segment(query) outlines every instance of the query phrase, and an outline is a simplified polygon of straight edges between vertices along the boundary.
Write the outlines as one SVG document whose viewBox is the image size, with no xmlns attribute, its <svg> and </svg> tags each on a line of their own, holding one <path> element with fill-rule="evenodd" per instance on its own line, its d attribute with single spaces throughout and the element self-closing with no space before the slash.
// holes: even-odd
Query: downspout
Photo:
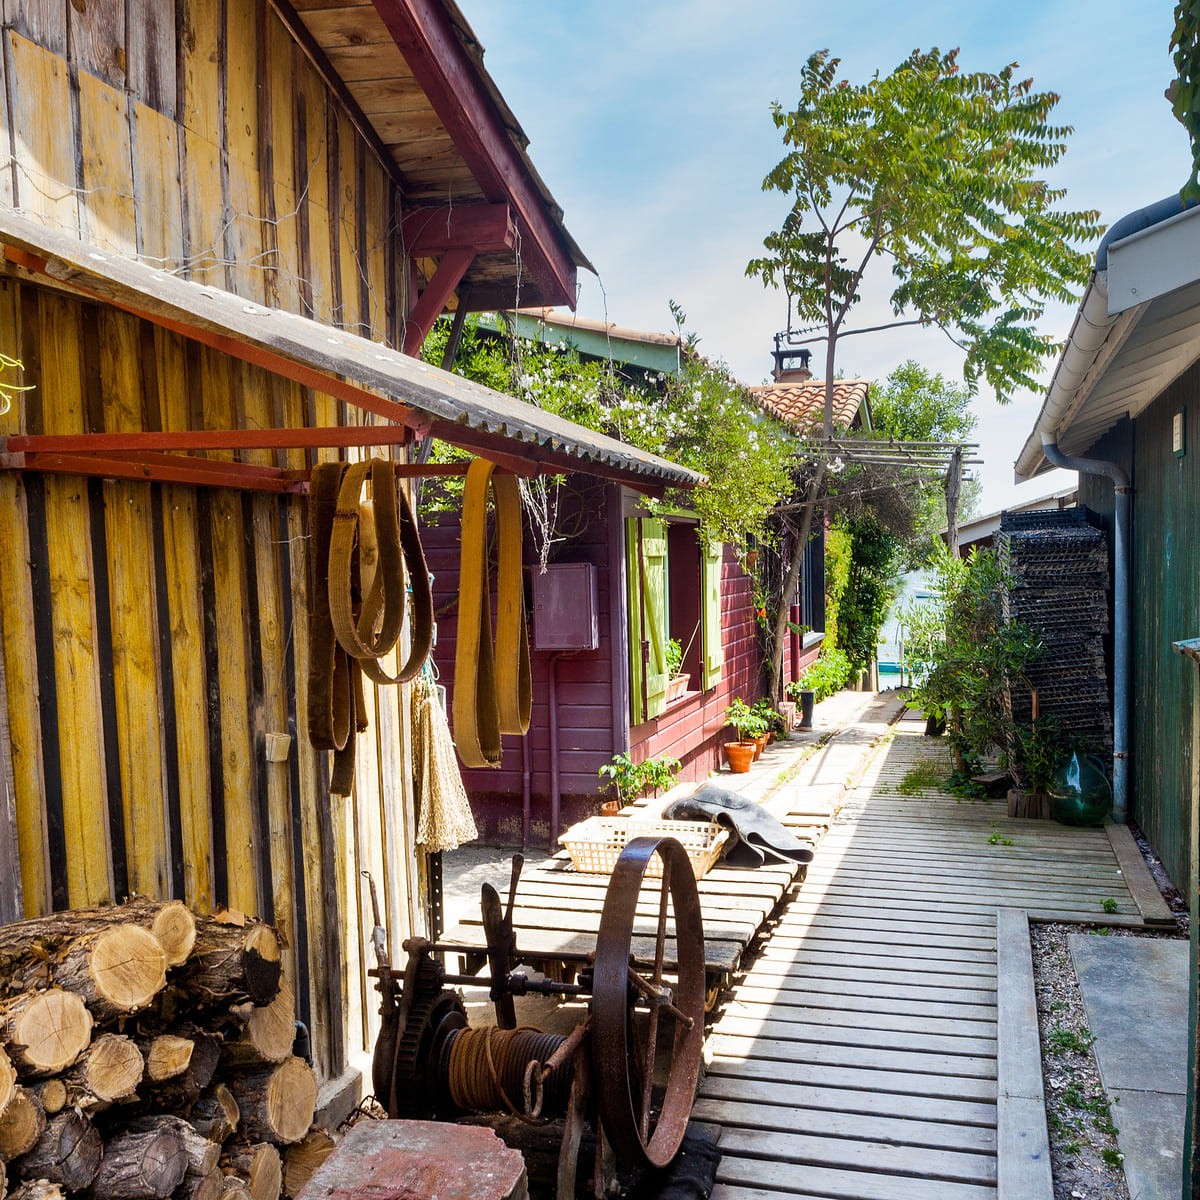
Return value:
<svg viewBox="0 0 1200 1200">
<path fill-rule="evenodd" d="M 557 688 L 557 664 L 563 653 L 555 653 L 549 656 L 548 665 L 549 682 L 548 695 L 549 714 L 550 800 L 549 827 L 549 851 L 552 856 L 558 851 L 557 839 L 560 831 L 561 817 L 561 786 Z"/>
<path fill-rule="evenodd" d="M 1055 466 L 1091 475 L 1104 475 L 1112 481 L 1114 489 L 1114 543 L 1113 654 L 1114 668 L 1113 693 L 1113 820 L 1119 823 L 1127 822 L 1129 790 L 1128 784 L 1131 653 L 1131 621 L 1129 591 L 1132 497 L 1132 489 L 1128 475 L 1118 464 L 1101 460 L 1071 457 L 1060 452 L 1053 434 L 1041 432 L 1043 456 Z"/>
</svg>

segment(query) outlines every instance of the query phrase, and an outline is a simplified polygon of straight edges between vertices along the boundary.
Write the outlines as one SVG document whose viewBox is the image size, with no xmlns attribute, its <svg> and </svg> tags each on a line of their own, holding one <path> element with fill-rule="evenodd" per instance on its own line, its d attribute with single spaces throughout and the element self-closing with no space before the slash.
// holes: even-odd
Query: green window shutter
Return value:
<svg viewBox="0 0 1200 1200">
<path fill-rule="evenodd" d="M 626 536 L 629 624 L 631 719 L 636 726 L 664 711 L 668 680 L 666 668 L 667 614 L 666 536 L 663 522 L 649 519 L 627 519 Z M 643 705 L 643 665 L 645 661 L 645 701 Z M 643 660 L 643 644 L 647 655 Z"/>
<path fill-rule="evenodd" d="M 719 540 L 704 539 L 702 546 L 702 686 L 706 691 L 720 681 L 723 663 L 721 619 L 721 589 L 723 546 Z"/>
</svg>

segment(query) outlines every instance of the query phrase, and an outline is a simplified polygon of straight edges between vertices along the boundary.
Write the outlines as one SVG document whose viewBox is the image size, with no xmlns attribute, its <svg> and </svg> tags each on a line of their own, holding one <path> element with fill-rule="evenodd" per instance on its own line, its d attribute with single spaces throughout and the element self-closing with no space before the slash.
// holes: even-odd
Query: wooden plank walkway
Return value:
<svg viewBox="0 0 1200 1200">
<path fill-rule="evenodd" d="M 902 721 L 889 745 L 877 753 L 823 840 L 805 879 L 733 989 L 706 1047 L 710 1060 L 693 1116 L 723 1127 L 715 1200 L 990 1200 L 998 1195 L 998 1004 L 1004 1008 L 997 968 L 997 912 L 1106 923 L 1141 924 L 1143 919 L 1121 869 L 1136 870 L 1133 858 L 1117 855 L 1105 830 L 1071 830 L 1049 822 L 1008 819 L 1003 801 L 961 801 L 937 790 L 906 797 L 897 788 L 913 765 L 946 752 L 914 721 Z M 1005 1089 L 1026 1103 L 1028 1092 L 1018 1080 Z M 1036 1055 L 1026 1069 L 1041 1072 Z"/>
</svg>

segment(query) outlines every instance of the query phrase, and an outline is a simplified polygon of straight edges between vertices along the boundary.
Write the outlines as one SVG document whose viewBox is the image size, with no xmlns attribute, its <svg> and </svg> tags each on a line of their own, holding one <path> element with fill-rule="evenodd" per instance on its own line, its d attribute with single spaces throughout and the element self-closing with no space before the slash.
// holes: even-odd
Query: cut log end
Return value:
<svg viewBox="0 0 1200 1200">
<path fill-rule="evenodd" d="M 189 1171 L 174 1194 L 174 1200 L 220 1200 L 224 1177 L 218 1167 L 203 1175 L 194 1175 Z"/>
<path fill-rule="evenodd" d="M 288 1148 L 284 1153 L 283 1186 L 285 1194 L 291 1197 L 297 1196 L 321 1164 L 330 1156 L 336 1145 L 334 1137 L 324 1129 L 312 1128 L 300 1142 Z"/>
<path fill-rule="evenodd" d="M 183 1074 L 190 1065 L 195 1045 L 192 1039 L 169 1034 L 164 1034 L 154 1038 L 145 1049 L 145 1066 L 147 1079 L 152 1083 L 160 1083 Z"/>
<path fill-rule="evenodd" d="M 0 1039 L 7 1043 L 8 1052 L 19 1071 L 28 1075 L 53 1075 L 73 1063 L 90 1042 L 93 1020 L 82 999 L 73 993 L 57 988 L 23 993 L 0 1005 Z"/>
<path fill-rule="evenodd" d="M 280 1063 L 291 1056 L 296 1035 L 294 994 L 286 978 L 281 978 L 277 995 L 268 1005 L 243 1005 L 245 1023 L 241 1037 L 224 1045 L 223 1054 L 230 1065 L 239 1066 L 268 1063 Z"/>
<path fill-rule="evenodd" d="M 118 1012 L 134 1012 L 146 1006 L 166 984 L 167 956 L 153 933 L 137 925 L 118 925 L 107 931 L 98 939 L 91 953 L 90 968 L 99 996 Z"/>
<path fill-rule="evenodd" d="M 314 1071 L 301 1059 L 292 1057 L 272 1069 L 250 1073 L 230 1082 L 241 1109 L 243 1130 L 251 1140 L 288 1144 L 300 1141 L 310 1128 L 316 1105 L 317 1087 Z"/>
<path fill-rule="evenodd" d="M 236 1099 L 226 1084 L 217 1084 L 195 1104 L 189 1116 L 190 1122 L 198 1133 L 216 1143 L 222 1143 L 236 1131 L 240 1122 L 240 1108 Z"/>
<path fill-rule="evenodd" d="M 103 1103 L 116 1103 L 134 1096 L 143 1077 L 144 1065 L 142 1053 L 130 1037 L 116 1034 L 105 1034 L 94 1041 L 78 1071 L 81 1085 L 86 1091 Z"/>
<path fill-rule="evenodd" d="M 168 968 L 182 965 L 191 953 L 196 941 L 196 922 L 193 915 L 183 902 L 174 900 L 164 903 L 155 915 L 151 925 L 151 931 L 162 947 Z"/>
<path fill-rule="evenodd" d="M 0 1158 L 7 1162 L 27 1153 L 36 1145 L 47 1124 L 45 1112 L 36 1095 L 28 1089 L 17 1087 L 5 1112 L 0 1118 Z"/>
<path fill-rule="evenodd" d="M 228 1150 L 222 1161 L 223 1168 L 229 1173 L 244 1179 L 253 1200 L 279 1200 L 282 1188 L 282 1161 L 278 1150 L 267 1142 L 254 1145 L 238 1146 Z"/>
<path fill-rule="evenodd" d="M 16 1073 L 11 1061 L 4 1049 L 0 1046 L 0 1115 L 1 1117 L 11 1101 L 16 1089 Z"/>
<path fill-rule="evenodd" d="M 164 1200 L 181 1184 L 187 1171 L 188 1161 L 182 1137 L 175 1129 L 164 1126 L 147 1132 L 127 1132 L 112 1139 L 106 1148 L 103 1162 L 92 1189 L 94 1200 L 144 1200 L 148 1197 Z"/>
</svg>

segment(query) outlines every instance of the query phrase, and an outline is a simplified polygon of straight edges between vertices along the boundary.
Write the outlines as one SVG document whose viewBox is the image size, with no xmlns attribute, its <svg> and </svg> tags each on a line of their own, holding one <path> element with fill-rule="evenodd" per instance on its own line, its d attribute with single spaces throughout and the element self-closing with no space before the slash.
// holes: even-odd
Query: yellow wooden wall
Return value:
<svg viewBox="0 0 1200 1200">
<path fill-rule="evenodd" d="M 183 897 L 203 910 L 221 903 L 275 920 L 288 942 L 290 969 L 322 1078 L 334 1080 L 373 1038 L 374 997 L 367 987 L 371 918 L 361 870 L 371 870 L 385 899 L 393 947 L 419 926 L 405 698 L 389 690 L 369 698 L 371 729 L 361 740 L 355 797 L 329 798 L 327 761 L 306 742 L 306 514 L 303 500 L 225 490 L 0 471 L 0 630 L 25 912 L 116 900 L 130 893 Z M 397 189 L 264 0 L 5 0 L 0 90 L 0 202 L 116 252 L 390 343 L 399 326 L 407 272 L 396 238 Z M 32 386 L 0 420 L 0 433 L 53 433 L 338 424 L 362 419 L 339 401 L 274 377 L 125 314 L 11 275 L 0 278 L 0 349 L 25 365 L 9 379 Z M 244 453 L 242 461 L 303 467 L 303 451 Z M 266 761 L 267 734 L 292 734 L 287 761 Z"/>
</svg>

